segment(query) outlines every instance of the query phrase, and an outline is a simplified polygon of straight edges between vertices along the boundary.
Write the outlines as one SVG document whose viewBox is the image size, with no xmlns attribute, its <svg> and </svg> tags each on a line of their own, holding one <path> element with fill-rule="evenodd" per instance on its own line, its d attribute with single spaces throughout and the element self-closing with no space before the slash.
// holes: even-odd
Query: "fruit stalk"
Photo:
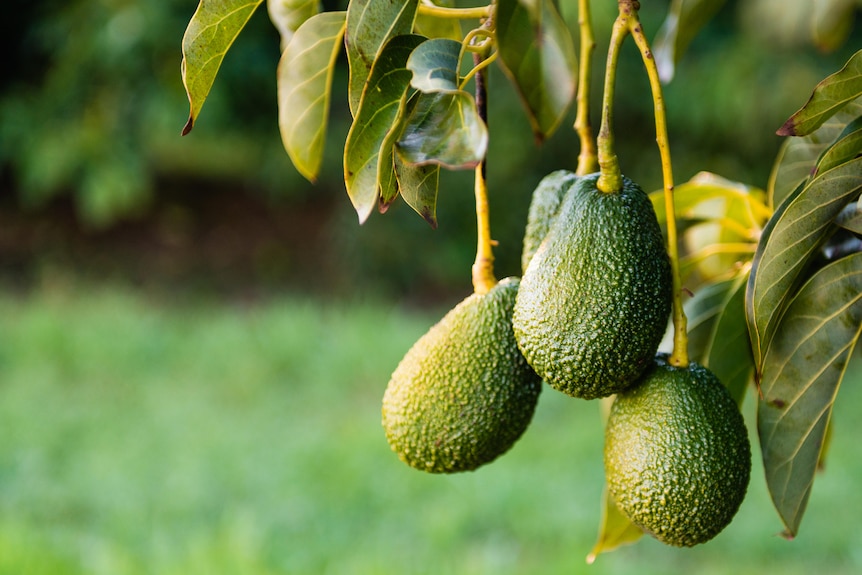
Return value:
<svg viewBox="0 0 862 575">
<path fill-rule="evenodd" d="M 580 50 L 579 77 L 577 97 L 577 113 L 574 128 L 579 137 L 580 145 L 576 174 L 581 176 L 596 172 L 598 168 L 597 151 L 589 116 L 589 93 L 591 82 L 591 57 L 596 45 L 592 29 L 590 13 L 590 0 L 579 0 L 578 11 L 578 20 L 580 35 Z"/>
<path fill-rule="evenodd" d="M 472 280 L 474 292 L 478 294 L 486 294 L 497 284 L 493 266 L 494 257 L 492 247 L 495 242 L 491 239 L 489 215 L 489 206 L 486 179 L 486 161 L 484 157 L 475 169 L 474 186 L 476 205 L 477 227 L 477 249 L 476 256 L 472 269 Z M 487 124 L 487 91 L 486 84 L 487 72 L 486 68 L 480 66 L 485 56 L 480 53 L 473 53 L 474 66 L 479 69 L 475 76 L 475 99 L 480 118 Z"/>
<path fill-rule="evenodd" d="M 674 202 L 674 185 L 664 102 L 658 70 L 646 37 L 640 24 L 637 11 L 639 7 L 638 2 L 630 2 L 626 0 L 620 0 L 621 14 L 623 3 L 631 4 L 633 9 L 628 20 L 628 27 L 642 56 L 649 80 L 654 104 L 654 113 L 656 128 L 656 137 L 662 165 L 666 219 L 668 251 L 671 265 L 673 293 L 673 316 L 674 336 L 673 351 L 668 361 L 673 365 L 684 368 L 689 363 L 687 347 L 687 322 L 682 303 L 682 292 Z"/>
<path fill-rule="evenodd" d="M 597 140 L 598 162 L 600 170 L 600 176 L 596 185 L 599 190 L 606 193 L 616 192 L 622 189 L 622 177 L 617 156 L 615 152 L 614 138 L 612 126 L 613 122 L 613 106 L 616 72 L 620 49 L 629 31 L 628 23 L 631 10 L 631 2 L 626 0 L 619 0 L 619 13 L 613 25 L 607 60 L 602 106 L 601 124 Z"/>
</svg>

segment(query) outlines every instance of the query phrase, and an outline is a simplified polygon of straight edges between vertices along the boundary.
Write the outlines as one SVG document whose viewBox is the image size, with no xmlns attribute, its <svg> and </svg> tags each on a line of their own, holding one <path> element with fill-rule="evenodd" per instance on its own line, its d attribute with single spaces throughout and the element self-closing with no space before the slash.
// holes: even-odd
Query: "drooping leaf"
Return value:
<svg viewBox="0 0 862 575">
<path fill-rule="evenodd" d="M 810 134 L 802 137 L 786 138 L 779 151 L 771 173 L 767 190 L 770 204 L 775 209 L 795 190 L 809 179 L 815 168 L 817 158 L 841 135 L 848 125 L 862 115 L 862 98 L 858 98 L 847 104 L 819 128 Z"/>
<path fill-rule="evenodd" d="M 859 339 L 862 328 L 862 254 L 855 254 L 827 265 L 810 278 L 790 304 L 781 322 L 781 327 L 766 352 L 761 387 L 763 398 L 758 404 L 758 430 L 769 492 L 789 535 L 796 535 L 807 504 L 835 398 L 852 351 Z"/>
<path fill-rule="evenodd" d="M 570 32 L 551 0 L 522 1 L 518 0 L 498 0 L 496 14 L 496 34 L 499 52 L 503 67 L 514 84 L 528 113 L 535 137 L 540 141 L 554 132 L 562 120 L 575 95 L 577 72 L 577 62 Z"/>
<path fill-rule="evenodd" d="M 325 12 L 312 17 L 301 25 L 282 54 L 278 67 L 277 80 L 279 127 L 284 147 L 298 171 L 307 179 L 314 181 L 319 173 L 323 156 L 335 60 L 340 50 L 345 26 L 345 12 Z"/>
<path fill-rule="evenodd" d="M 425 36 L 431 39 L 440 38 L 445 38 L 461 42 L 463 36 L 461 27 L 460 20 L 452 18 L 441 18 L 423 13 L 419 12 L 416 17 L 414 28 L 415 33 Z M 455 7 L 455 3 L 450 0 L 439 0 L 433 3 L 441 7 Z"/>
<path fill-rule="evenodd" d="M 301 25 L 307 20 L 320 12 L 320 0 L 267 0 L 267 9 L 271 21 L 280 34 L 282 52 L 286 49 L 294 34 Z"/>
<path fill-rule="evenodd" d="M 407 64 L 407 68 L 411 70 L 413 74 L 411 86 L 423 92 L 455 91 L 459 90 L 459 75 L 458 68 L 461 43 L 446 39 L 433 39 L 424 43 L 413 52 Z"/>
<path fill-rule="evenodd" d="M 667 15 L 659 31 L 653 44 L 653 52 L 661 81 L 666 83 L 671 81 L 675 71 L 675 67 L 693 39 L 704 25 L 708 22 L 723 5 L 726 0 L 673 0 Z"/>
<path fill-rule="evenodd" d="M 424 37 L 413 35 L 395 36 L 388 42 L 375 60 L 353 122 L 346 139 L 344 154 L 344 171 L 346 188 L 361 223 L 365 221 L 378 203 L 379 193 L 378 161 L 387 162 L 387 166 L 391 165 L 391 156 L 382 158 L 380 154 L 387 136 L 394 128 L 403 96 L 408 87 L 412 73 L 405 67 L 411 51 L 424 41 Z"/>
<path fill-rule="evenodd" d="M 436 208 L 439 184 L 440 165 L 418 165 L 405 163 L 397 152 L 394 155 L 395 170 L 401 194 L 406 203 L 428 222 L 433 228 L 437 228 Z"/>
<path fill-rule="evenodd" d="M 862 157 L 821 174 L 802 189 L 790 196 L 776 211 L 765 227 L 755 254 L 746 297 L 746 313 L 755 361 L 759 373 L 763 363 L 764 354 L 775 332 L 784 309 L 801 272 L 833 228 L 835 218 L 862 187 Z"/>
<path fill-rule="evenodd" d="M 225 55 L 262 0 L 201 0 L 185 31 L 182 42 L 183 59 L 181 69 L 183 81 L 190 105 L 190 112 L 188 120 L 182 131 L 183 135 L 190 132 L 210 91 Z"/>
<path fill-rule="evenodd" d="M 345 41 L 349 69 L 348 96 L 349 107 L 352 115 L 356 117 L 365 84 L 377 56 L 384 45 L 392 38 L 399 35 L 406 35 L 412 32 L 419 0 L 351 0 L 348 5 L 347 14 L 347 27 Z"/>
<path fill-rule="evenodd" d="M 586 559 L 587 564 L 592 564 L 601 553 L 611 551 L 623 545 L 634 543 L 643 536 L 644 532 L 627 518 L 619 509 L 612 496 L 605 486 L 602 496 L 602 512 L 597 541 Z"/>
<path fill-rule="evenodd" d="M 811 133 L 837 112 L 847 103 L 859 97 L 862 92 L 862 49 L 851 57 L 842 69 L 821 81 L 816 87 L 807 103 L 789 118 L 777 132 L 779 136 L 803 136 Z"/>
<path fill-rule="evenodd" d="M 854 12 L 856 7 L 856 0 L 820 0 L 812 3 L 812 38 L 816 46 L 822 51 L 830 52 L 841 46 L 847 39 L 852 28 Z"/>
<path fill-rule="evenodd" d="M 711 369 L 728 390 L 736 402 L 741 405 L 752 377 L 754 367 L 745 319 L 744 298 L 748 269 L 744 268 L 735 276 L 701 286 L 692 299 L 688 300 L 685 308 L 688 319 L 689 352 L 691 359 Z"/>
<path fill-rule="evenodd" d="M 436 164 L 452 169 L 472 169 L 484 158 L 488 143 L 488 133 L 484 122 L 480 117 L 472 95 L 464 91 L 420 93 L 414 109 L 407 120 L 406 126 L 396 146 L 398 152 L 405 162 L 416 164 Z"/>
</svg>

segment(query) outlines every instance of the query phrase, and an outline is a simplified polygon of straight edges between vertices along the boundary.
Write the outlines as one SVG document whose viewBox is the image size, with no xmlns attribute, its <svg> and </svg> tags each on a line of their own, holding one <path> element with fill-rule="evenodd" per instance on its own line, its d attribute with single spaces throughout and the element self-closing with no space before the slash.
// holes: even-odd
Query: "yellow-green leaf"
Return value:
<svg viewBox="0 0 862 575">
<path fill-rule="evenodd" d="M 776 211 L 765 227 L 755 254 L 746 293 L 746 314 L 757 373 L 761 373 L 765 352 L 775 333 L 781 317 L 803 270 L 834 227 L 836 218 L 843 209 L 862 189 L 862 158 L 858 158 L 821 174 L 802 189 L 789 196 Z"/>
<path fill-rule="evenodd" d="M 297 29 L 308 19 L 320 12 L 320 0 L 267 0 L 267 9 L 271 21 L 280 34 L 282 51 L 287 47 Z"/>
<path fill-rule="evenodd" d="M 586 559 L 588 564 L 592 564 L 599 554 L 611 551 L 621 546 L 633 543 L 642 537 L 643 531 L 629 520 L 619 509 L 612 496 L 605 486 L 602 497 L 602 513 L 597 541 Z"/>
<path fill-rule="evenodd" d="M 816 87 L 807 103 L 787 120 L 777 133 L 784 136 L 803 136 L 809 134 L 818 128 L 828 119 L 841 109 L 845 104 L 859 97 L 862 92 L 862 49 L 851 57 L 842 69 L 821 81 Z"/>
<path fill-rule="evenodd" d="M 834 262 L 821 269 L 804 284 L 788 307 L 778 331 L 767 349 L 763 365 L 762 398 L 758 403 L 758 428 L 768 488 L 776 508 L 790 536 L 796 535 L 807 504 L 823 447 L 832 408 L 849 360 L 862 330 L 862 253 L 857 253 Z"/>
<path fill-rule="evenodd" d="M 815 44 L 821 51 L 830 52 L 841 46 L 847 39 L 852 29 L 857 0 L 819 0 L 812 3 L 811 9 L 812 13 L 812 38 Z"/>
<path fill-rule="evenodd" d="M 395 170 L 401 195 L 407 204 L 421 216 L 435 229 L 437 228 L 436 206 L 439 184 L 440 165 L 418 165 L 405 163 L 395 151 L 394 158 Z"/>
<path fill-rule="evenodd" d="M 700 30 L 724 4 L 726 0 L 673 0 L 668 13 L 659 31 L 653 44 L 653 52 L 662 82 L 670 82 L 673 77 L 676 65 L 693 39 Z"/>
<path fill-rule="evenodd" d="M 201 0 L 185 32 L 182 42 L 183 59 L 181 69 L 183 81 L 190 105 L 190 112 L 188 120 L 182 132 L 184 135 L 190 132 L 210 91 L 225 55 L 262 0 Z"/>
<path fill-rule="evenodd" d="M 284 147 L 298 171 L 311 182 L 316 179 L 322 163 L 335 61 L 340 49 L 345 26 L 345 12 L 326 12 L 311 17 L 299 27 L 281 57 L 278 68 L 277 85 L 280 130 Z"/>
</svg>

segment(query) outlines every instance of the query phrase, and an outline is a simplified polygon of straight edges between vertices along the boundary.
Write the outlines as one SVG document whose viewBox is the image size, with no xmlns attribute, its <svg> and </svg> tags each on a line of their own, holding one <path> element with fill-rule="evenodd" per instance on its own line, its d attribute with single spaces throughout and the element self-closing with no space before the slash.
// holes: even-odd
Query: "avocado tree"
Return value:
<svg viewBox="0 0 862 575">
<path fill-rule="evenodd" d="M 651 46 L 635 0 L 620 0 L 607 53 L 599 131 L 593 134 L 589 100 L 594 43 L 589 0 L 578 0 L 578 46 L 553 0 L 498 0 L 471 8 L 430 0 L 349 0 L 345 10 L 324 11 L 315 0 L 267 0 L 268 12 L 283 41 L 277 74 L 278 122 L 285 148 L 296 170 L 313 183 L 321 169 L 332 92 L 346 88 L 352 123 L 343 146 L 344 187 L 361 223 L 401 198 L 434 228 L 441 169 L 474 171 L 478 250 L 471 274 L 475 292 L 421 340 L 394 374 L 384 407 L 388 439 L 404 461 L 430 472 L 470 470 L 501 455 L 527 426 L 538 392 L 534 373 L 524 370 L 523 359 L 551 386 L 582 399 L 601 397 L 616 443 L 636 427 L 639 440 L 670 424 L 634 412 L 631 396 L 669 381 L 683 390 L 677 401 L 710 413 L 683 418 L 689 426 L 733 427 L 731 442 L 709 446 L 712 464 L 697 470 L 684 459 L 673 472 L 695 484 L 694 491 L 666 490 L 669 498 L 707 492 L 716 475 L 731 473 L 732 503 L 706 537 L 693 537 L 675 524 L 691 518 L 702 523 L 697 503 L 684 509 L 663 496 L 651 497 L 646 514 L 675 525 L 670 536 L 617 499 L 633 500 L 618 471 L 649 450 L 650 437 L 628 459 L 605 453 L 615 484 L 605 493 L 598 539 L 589 559 L 649 533 L 675 546 L 705 542 L 731 520 L 748 483 L 748 442 L 734 422 L 746 394 L 757 402 L 756 426 L 768 488 L 788 539 L 797 534 L 817 470 L 827 452 L 832 408 L 862 329 L 862 50 L 813 88 L 810 99 L 777 130 L 785 138 L 765 190 L 705 171 L 676 186 L 662 89 L 697 31 L 721 8 L 722 0 L 674 1 Z M 567 111 L 575 103 L 579 156 L 548 176 L 535 188 L 524 240 L 523 280 L 496 281 L 485 169 L 489 139 L 487 70 L 499 65 L 517 91 L 537 142 L 560 129 Z M 640 52 L 651 91 L 664 188 L 648 195 L 620 172 L 614 137 L 614 93 L 620 48 L 630 35 Z M 183 38 L 183 78 L 191 107 L 184 135 L 194 127 L 225 54 L 263 0 L 201 0 Z M 829 0 L 810 8 L 811 36 L 821 48 L 833 48 L 847 41 L 855 3 Z M 345 87 L 334 82 L 338 56 L 343 50 L 350 71 Z M 672 350 L 657 353 L 669 317 Z M 695 451 L 720 431 L 683 446 Z M 719 390 L 685 391 L 720 381 Z M 657 414 L 665 404 L 653 397 L 647 402 Z M 643 246 L 654 229 L 659 248 Z M 614 385 L 592 385 L 603 377 Z"/>
</svg>

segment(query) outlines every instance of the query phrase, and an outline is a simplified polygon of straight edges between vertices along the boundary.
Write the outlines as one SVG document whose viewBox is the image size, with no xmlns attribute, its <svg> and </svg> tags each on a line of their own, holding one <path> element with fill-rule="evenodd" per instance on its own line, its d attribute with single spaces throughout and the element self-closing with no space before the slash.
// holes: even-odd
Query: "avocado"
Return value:
<svg viewBox="0 0 862 575">
<path fill-rule="evenodd" d="M 624 177 L 622 190 L 608 193 L 597 190 L 598 173 L 579 178 L 567 193 L 546 237 L 534 255 L 521 281 L 513 316 L 513 327 L 519 347 L 533 369 L 551 386 L 572 396 L 590 399 L 609 396 L 627 388 L 649 365 L 666 330 L 671 307 L 672 287 L 670 265 L 660 227 L 649 198 L 637 184 Z"/>
<path fill-rule="evenodd" d="M 524 236 L 521 262 L 522 272 L 526 271 L 527 266 L 547 234 L 558 213 L 565 194 L 577 180 L 578 176 L 572 172 L 565 170 L 557 170 L 545 176 L 539 183 L 533 192 L 530 203 Z"/>
<path fill-rule="evenodd" d="M 452 309 L 410 348 L 393 373 L 383 397 L 382 420 L 387 440 L 400 459 L 414 468 L 433 473 L 449 473 L 472 470 L 495 459 L 510 448 L 526 429 L 532 417 L 541 387 L 540 379 L 529 366 L 516 345 L 511 325 L 512 312 L 519 283 L 517 277 L 499 281 L 487 294 L 472 294 Z"/>
<path fill-rule="evenodd" d="M 744 420 L 730 394 L 711 371 L 695 363 L 682 367 L 673 367 L 662 354 L 632 388 L 616 396 L 608 417 L 605 440 L 604 463 L 608 488 L 619 508 L 631 521 L 664 543 L 676 546 L 692 546 L 710 540 L 731 522 L 746 494 L 751 468 L 751 450 Z"/>
</svg>

